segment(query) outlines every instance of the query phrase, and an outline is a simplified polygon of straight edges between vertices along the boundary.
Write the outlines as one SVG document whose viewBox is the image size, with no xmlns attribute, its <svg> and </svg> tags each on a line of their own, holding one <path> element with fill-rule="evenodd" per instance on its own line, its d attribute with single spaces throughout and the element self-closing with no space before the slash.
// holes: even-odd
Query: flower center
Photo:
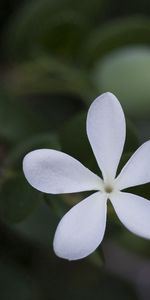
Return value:
<svg viewBox="0 0 150 300">
<path fill-rule="evenodd" d="M 108 185 L 105 185 L 104 189 L 106 193 L 112 193 L 113 191 L 113 187 L 112 186 L 107 184 Z"/>
</svg>

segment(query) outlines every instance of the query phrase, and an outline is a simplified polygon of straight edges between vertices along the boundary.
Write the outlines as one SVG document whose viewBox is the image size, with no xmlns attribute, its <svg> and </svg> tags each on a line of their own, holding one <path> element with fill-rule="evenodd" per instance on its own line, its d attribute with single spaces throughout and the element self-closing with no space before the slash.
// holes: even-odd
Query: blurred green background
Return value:
<svg viewBox="0 0 150 300">
<path fill-rule="evenodd" d="M 21 0 L 1 0 L 0 5 L 0 300 L 56 300 L 60 299 L 65 300 L 100 300 L 146 300 L 150 298 L 150 242 L 129 233 L 119 222 L 111 206 L 109 206 L 107 228 L 104 241 L 97 251 L 86 259 L 75 262 L 67 262 L 56 257 L 53 252 L 52 243 L 55 230 L 60 219 L 70 207 L 85 197 L 85 194 L 57 196 L 45 195 L 32 189 L 25 180 L 22 171 L 22 159 L 26 153 L 34 149 L 43 148 L 51 148 L 64 151 L 78 159 L 93 171 L 99 172 L 86 137 L 85 125 L 86 115 L 89 106 L 96 96 L 105 91 L 113 92 L 119 99 L 125 111 L 127 119 L 127 138 L 124 155 L 120 164 L 120 168 L 139 145 L 150 137 L 150 2 L 146 0 L 127 0 L 122 2 L 117 0 Z M 149 184 L 142 187 L 129 190 L 149 199 L 150 195 Z"/>
</svg>

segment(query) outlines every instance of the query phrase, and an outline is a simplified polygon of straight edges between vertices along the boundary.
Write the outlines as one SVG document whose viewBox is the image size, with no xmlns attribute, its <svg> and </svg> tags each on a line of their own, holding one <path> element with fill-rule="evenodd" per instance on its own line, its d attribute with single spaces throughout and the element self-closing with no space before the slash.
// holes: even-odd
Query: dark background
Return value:
<svg viewBox="0 0 150 300">
<path fill-rule="evenodd" d="M 90 104 L 100 93 L 108 91 L 115 93 L 124 108 L 127 120 L 127 138 L 124 155 L 120 164 L 120 168 L 140 144 L 149 138 L 150 133 L 150 2 L 133 0 L 122 1 L 112 0 L 61 0 L 7 1 L 1 0 L 0 5 L 0 300 L 7 300 L 56 300 L 60 299 L 105 300 L 113 299 L 132 300 L 147 300 L 150 296 L 150 242 L 135 236 L 127 231 L 119 222 L 111 206 L 108 207 L 108 217 L 107 228 L 104 240 L 96 252 L 84 260 L 73 262 L 68 262 L 55 256 L 52 247 L 53 238 L 58 221 L 70 207 L 85 197 L 85 194 L 57 196 L 45 195 L 32 189 L 25 180 L 22 170 L 22 160 L 25 154 L 34 149 L 43 148 L 51 148 L 61 150 L 73 156 L 95 172 L 99 172 L 86 137 L 85 123 L 87 110 Z M 139 188 L 133 188 L 132 192 L 145 197 L 149 200 L 150 194 L 149 184 Z"/>
</svg>

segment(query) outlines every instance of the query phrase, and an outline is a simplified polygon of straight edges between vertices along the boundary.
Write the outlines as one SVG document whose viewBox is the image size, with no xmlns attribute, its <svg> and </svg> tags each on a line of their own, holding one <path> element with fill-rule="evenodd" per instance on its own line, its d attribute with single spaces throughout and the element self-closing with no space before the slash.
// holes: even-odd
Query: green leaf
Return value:
<svg viewBox="0 0 150 300">
<path fill-rule="evenodd" d="M 138 133 L 136 127 L 132 121 L 130 119 L 126 118 L 126 138 L 125 142 L 124 153 L 133 152 L 139 147 L 139 140 Z"/>
<path fill-rule="evenodd" d="M 150 45 L 145 46 L 139 45 L 141 46 L 130 46 L 127 48 L 125 47 L 110 53 L 110 54 L 105 56 L 105 58 L 100 60 L 95 67 L 93 79 L 99 91 L 111 91 L 121 100 L 125 107 L 128 113 L 135 118 L 140 117 L 149 119 L 150 107 L 149 103 L 150 95 L 150 87 L 149 83 L 150 73 Z"/>
<path fill-rule="evenodd" d="M 98 249 L 88 257 L 88 261 L 97 267 L 101 267 L 100 268 L 105 264 L 105 260 L 103 251 L 102 247 L 98 247 Z"/>
<path fill-rule="evenodd" d="M 56 298 L 65 298 L 65 300 L 74 299 L 85 300 L 92 300 L 90 299 L 97 300 L 101 299 L 108 300 L 114 300 L 118 299 L 127 300 L 137 300 L 138 298 L 136 293 L 132 284 L 127 281 L 122 279 L 118 276 L 113 275 L 108 273 L 104 268 L 100 268 L 89 263 L 85 260 L 81 262 L 72 262 L 64 263 L 59 262 L 58 267 L 53 274 L 53 278 L 55 278 L 56 283 L 55 287 L 56 291 Z M 57 287 L 57 286 L 59 286 L 59 291 Z M 54 273 L 57 272 L 57 275 Z"/>
<path fill-rule="evenodd" d="M 129 45 L 150 44 L 150 22 L 148 18 L 140 17 L 129 17 L 122 19 L 116 19 L 112 21 L 108 22 L 104 25 L 92 32 L 88 40 L 84 45 L 82 58 L 86 66 L 90 67 L 97 63 L 101 59 L 107 54 L 111 52 L 112 50 Z"/>
<path fill-rule="evenodd" d="M 124 191 L 127 191 L 128 193 L 132 193 L 143 197 L 149 199 L 150 197 L 150 183 L 146 183 L 148 184 L 145 184 L 129 188 Z"/>
<path fill-rule="evenodd" d="M 41 197 L 41 193 L 40 193 L 36 191 L 27 183 L 25 178 L 24 177 L 20 175 L 15 175 L 17 176 L 10 176 L 1 184 L 0 193 L 0 215 L 2 219 L 9 223 L 16 223 L 21 221 L 28 217 L 38 205 L 42 199 Z"/>
<path fill-rule="evenodd" d="M 20 299 L 25 300 L 43 299 L 44 300 L 49 299 L 49 294 L 53 300 L 54 299 L 77 300 L 98 300 L 102 298 L 104 300 L 114 300 L 118 299 L 127 300 L 137 300 L 138 298 L 134 285 L 127 280 L 123 279 L 118 276 L 111 274 L 103 268 L 100 268 L 86 260 L 72 262 L 68 262 L 64 260 L 60 260 L 54 256 L 48 256 L 47 251 L 41 251 L 36 247 L 31 251 L 29 245 L 27 248 L 27 253 L 26 255 L 20 251 L 18 256 L 23 262 L 26 267 L 26 261 L 31 268 L 26 271 L 21 269 L 14 264 L 9 264 L 7 257 L 7 262 L 0 264 L 0 277 L 2 285 L 1 290 L 1 298 L 5 300 L 11 300 L 14 294 L 16 300 Z M 30 257 L 28 254 L 29 251 Z"/>
<path fill-rule="evenodd" d="M 119 175 L 119 173 L 120 173 L 122 169 L 133 154 L 132 152 L 125 152 L 127 153 L 123 153 L 121 157 L 121 158 L 117 171 L 117 175 Z"/>
<path fill-rule="evenodd" d="M 0 296 L 2 300 L 10 300 L 13 298 L 16 300 L 21 300 L 19 299 L 26 300 L 32 300 L 37 299 L 37 284 L 35 280 L 31 275 L 30 272 L 27 272 L 19 267 L 10 262 L 7 257 L 7 260 L 0 261 L 0 275 L 1 287 Z"/>
<path fill-rule="evenodd" d="M 65 204 L 64 198 L 66 198 L 62 195 L 50 195 L 44 194 L 43 197 L 51 212 L 53 212 L 53 214 L 59 218 L 62 218 L 65 213 L 69 210 L 69 204 L 68 206 L 66 202 Z"/>
<path fill-rule="evenodd" d="M 32 53 L 38 53 L 47 51 L 47 53 L 53 53 L 56 55 L 60 55 L 67 58 L 70 57 L 71 61 L 76 52 L 77 53 L 81 43 L 83 39 L 88 31 L 88 23 L 84 17 L 78 12 L 72 9 L 72 7 L 63 7 L 64 1 L 49 1 L 46 0 L 42 1 L 36 1 L 24 6 L 19 12 L 17 16 L 12 20 L 12 26 L 9 28 L 5 38 L 7 41 L 6 45 L 5 45 L 8 50 L 8 54 L 15 57 L 18 61 L 19 58 L 28 58 L 32 56 Z M 7 46 L 9 43 L 9 49 Z M 56 6 L 59 4 L 59 7 Z"/>
<path fill-rule="evenodd" d="M 40 0 L 34 1 L 26 2 L 11 21 L 11 26 L 7 29 L 5 37 L 5 46 L 8 50 L 8 54 L 13 56 L 17 59 L 27 57 L 31 57 L 32 53 L 43 51 L 54 53 L 56 55 L 60 55 L 64 58 L 74 61 L 74 57 L 77 56 L 91 27 L 99 21 L 100 16 L 104 16 L 106 1 L 102 0 L 99 1 L 95 0 L 87 2 L 86 0 L 82 1 L 78 0 L 74 2 L 70 0 Z"/>
<path fill-rule="evenodd" d="M 52 129 L 58 129 L 62 124 L 66 120 L 76 112 L 80 109 L 80 104 L 82 107 L 82 103 L 77 99 L 60 96 L 59 97 L 47 95 L 48 96 L 42 96 L 38 94 L 37 97 L 33 96 L 30 98 L 29 96 L 25 98 L 23 96 L 21 97 L 8 95 L 6 92 L 1 91 L 0 96 L 0 104 L 1 108 L 0 113 L 0 140 L 6 142 L 4 143 L 12 145 L 19 144 L 25 144 L 25 140 L 31 144 L 33 139 L 33 144 L 36 143 L 43 144 L 42 139 L 46 141 L 46 134 L 48 139 L 48 145 L 50 138 L 46 133 Z M 35 135 L 35 142 L 34 140 Z"/>
<path fill-rule="evenodd" d="M 132 123 L 129 119 L 127 119 L 126 130 L 126 139 L 125 144 L 119 165 L 117 172 L 118 175 L 122 169 L 127 162 L 133 154 L 139 147 L 139 141 L 136 129 Z"/>
<path fill-rule="evenodd" d="M 86 193 L 75 193 L 67 194 L 55 195 L 43 194 L 43 198 L 45 202 L 48 206 L 51 212 L 53 212 L 59 219 L 70 209 L 88 196 L 90 194 L 85 192 Z"/>
<path fill-rule="evenodd" d="M 55 211 L 50 207 L 52 206 L 48 207 L 45 203 L 42 195 L 41 194 L 42 200 L 38 206 L 29 217 L 25 219 L 20 223 L 13 224 L 13 229 L 14 227 L 17 232 L 19 231 L 20 236 L 26 236 L 24 237 L 29 238 L 29 241 L 32 241 L 33 245 L 39 243 L 40 243 L 41 247 L 41 251 L 43 247 L 48 249 L 48 260 L 50 257 L 50 252 L 53 252 L 52 247 L 53 240 L 56 227 L 59 221 L 59 218 Z M 55 201 L 55 196 L 54 194 L 53 201 Z M 57 194 L 56 197 L 57 199 Z"/>
<path fill-rule="evenodd" d="M 150 241 L 148 240 L 133 234 L 132 233 L 128 231 L 123 229 L 120 223 L 121 230 L 122 228 L 121 233 L 119 237 L 117 237 L 117 241 L 116 242 L 123 247 L 134 254 L 139 255 L 145 258 L 150 258 L 149 248 L 150 246 Z"/>
<path fill-rule="evenodd" d="M 76 97 L 85 101 L 85 104 L 95 93 L 95 88 L 89 76 L 83 69 L 79 68 L 72 67 L 71 65 L 64 63 L 56 59 L 52 56 L 40 56 L 35 59 L 15 66 L 14 70 L 9 73 L 9 78 L 5 82 L 5 88 L 9 90 L 13 95 L 34 95 L 39 96 L 46 95 L 50 95 L 59 97 L 63 98 L 63 96 L 67 97 L 67 95 L 71 97 Z"/>
<path fill-rule="evenodd" d="M 98 169 L 97 164 L 90 146 L 86 133 L 86 117 L 87 113 L 82 112 L 76 116 L 62 128 L 62 130 L 60 136 L 60 140 L 62 148 L 63 151 L 69 154 L 79 160 L 88 167 L 97 172 L 98 173 L 100 172 L 99 167 Z"/>
<path fill-rule="evenodd" d="M 0 93 L 0 108 L 1 106 L 0 113 L 0 139 L 4 138 L 4 139 L 8 140 L 8 142 L 14 143 L 28 136 L 33 135 L 33 133 L 37 131 L 36 125 L 31 117 L 30 111 L 26 109 L 26 107 L 23 102 L 19 99 L 18 101 L 13 97 L 9 95 L 5 92 L 1 90 Z"/>
<path fill-rule="evenodd" d="M 21 169 L 22 165 L 22 161 L 25 155 L 31 151 L 44 148 L 60 150 L 60 147 L 57 135 L 55 134 L 38 134 L 40 135 L 35 135 L 35 136 L 20 143 L 14 146 L 10 152 L 5 162 L 5 168 L 10 169 Z"/>
</svg>

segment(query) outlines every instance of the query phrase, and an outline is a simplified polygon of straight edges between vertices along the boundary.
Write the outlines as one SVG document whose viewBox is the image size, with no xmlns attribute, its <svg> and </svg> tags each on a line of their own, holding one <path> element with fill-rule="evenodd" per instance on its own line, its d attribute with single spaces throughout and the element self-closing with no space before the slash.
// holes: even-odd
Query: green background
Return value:
<svg viewBox="0 0 150 300">
<path fill-rule="evenodd" d="M 1 0 L 0 5 L 0 300 L 68 300 L 72 299 L 79 300 L 147 300 L 150 296 L 150 242 L 135 236 L 127 231 L 119 222 L 111 206 L 108 207 L 108 217 L 107 228 L 104 240 L 95 253 L 83 260 L 74 262 L 68 262 L 55 256 L 53 252 L 52 243 L 56 227 L 61 217 L 76 203 L 84 198 L 86 194 L 78 194 L 59 196 L 45 195 L 33 189 L 25 180 L 22 170 L 22 160 L 25 154 L 32 150 L 40 148 L 51 148 L 64 151 L 78 159 L 93 171 L 99 172 L 86 135 L 85 123 L 87 111 L 91 102 L 101 93 L 108 91 L 113 92 L 119 99 L 125 112 L 127 120 L 127 137 L 124 154 L 119 169 L 123 165 L 139 145 L 150 137 L 150 2 L 145 0 L 130 0 L 125 1 L 111 0 L 43 0 L 9 1 Z M 150 189 L 148 184 L 142 187 L 131 188 L 130 191 L 150 199 Z"/>
</svg>

